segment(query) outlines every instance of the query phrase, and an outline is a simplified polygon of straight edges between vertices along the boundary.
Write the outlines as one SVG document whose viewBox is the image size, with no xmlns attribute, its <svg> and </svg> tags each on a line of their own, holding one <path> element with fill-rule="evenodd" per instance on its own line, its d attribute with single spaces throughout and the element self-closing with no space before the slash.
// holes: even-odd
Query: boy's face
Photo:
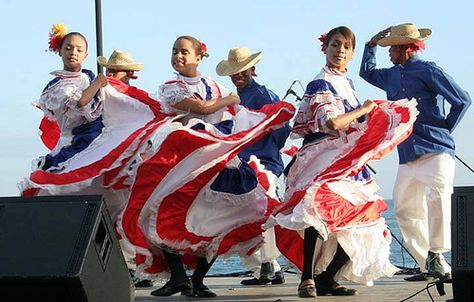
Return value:
<svg viewBox="0 0 474 302">
<path fill-rule="evenodd" d="M 401 58 L 403 50 L 403 46 L 399 45 L 391 45 L 389 49 L 389 54 L 391 62 L 395 65 L 400 64 L 401 62 Z"/>
<path fill-rule="evenodd" d="M 252 77 L 254 67 L 252 67 L 248 69 L 232 75 L 230 75 L 230 77 L 233 83 L 238 89 L 242 89 L 246 87 L 249 83 Z"/>
</svg>

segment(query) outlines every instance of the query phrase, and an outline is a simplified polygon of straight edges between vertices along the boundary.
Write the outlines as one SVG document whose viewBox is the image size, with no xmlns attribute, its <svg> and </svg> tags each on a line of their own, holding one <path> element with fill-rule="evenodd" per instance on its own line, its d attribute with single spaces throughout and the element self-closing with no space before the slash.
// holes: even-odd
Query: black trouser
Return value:
<svg viewBox="0 0 474 302">
<path fill-rule="evenodd" d="M 314 262 L 316 242 L 317 242 L 319 233 L 314 227 L 310 227 L 305 229 L 304 234 L 304 262 L 302 275 L 301 279 L 302 281 L 314 278 Z M 330 287 L 335 284 L 334 278 L 335 274 L 339 271 L 349 259 L 349 257 L 338 243 L 336 252 L 332 260 L 324 272 L 317 276 L 318 283 L 322 283 L 324 287 Z"/>
<path fill-rule="evenodd" d="M 183 265 L 181 260 L 181 256 L 173 253 L 168 252 L 163 250 L 162 252 L 166 260 L 171 272 L 170 283 L 181 283 L 187 280 L 187 276 Z M 207 262 L 207 259 L 204 257 L 199 257 L 197 261 L 197 265 L 191 278 L 194 286 L 199 287 L 203 285 L 203 280 L 205 276 L 209 270 L 216 259 L 216 258 L 212 259 L 211 262 Z"/>
</svg>

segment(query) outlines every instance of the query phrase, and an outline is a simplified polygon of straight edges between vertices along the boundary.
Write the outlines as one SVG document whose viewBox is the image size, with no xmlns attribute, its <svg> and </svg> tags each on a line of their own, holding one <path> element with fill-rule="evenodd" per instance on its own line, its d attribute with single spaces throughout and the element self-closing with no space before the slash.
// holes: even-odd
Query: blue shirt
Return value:
<svg viewBox="0 0 474 302">
<path fill-rule="evenodd" d="M 368 82 L 385 91 L 389 100 L 407 99 L 415 98 L 418 103 L 417 107 L 419 114 L 414 124 L 412 134 L 398 146 L 399 163 L 404 164 L 428 153 L 447 153 L 454 157 L 455 153 L 455 143 L 451 134 L 466 112 L 471 103 L 471 99 L 468 93 L 459 87 L 450 76 L 434 63 L 421 60 L 417 55 L 413 56 L 403 65 L 399 64 L 389 68 L 376 69 L 376 47 L 370 48 L 367 43 L 365 47 L 360 70 L 360 76 Z M 452 106 L 446 116 L 444 99 Z"/>
<path fill-rule="evenodd" d="M 250 156 L 254 155 L 259 158 L 261 162 L 265 167 L 277 176 L 280 176 L 284 167 L 280 152 L 280 149 L 284 147 L 286 140 L 290 133 L 291 129 L 288 123 L 283 127 L 271 132 L 255 143 L 246 148 L 239 153 L 239 157 L 245 160 L 249 160 Z M 258 110 L 267 104 L 277 103 L 280 100 L 278 96 L 264 86 L 259 84 L 252 78 L 246 87 L 237 91 L 241 100 L 240 105 L 252 110 Z"/>
</svg>

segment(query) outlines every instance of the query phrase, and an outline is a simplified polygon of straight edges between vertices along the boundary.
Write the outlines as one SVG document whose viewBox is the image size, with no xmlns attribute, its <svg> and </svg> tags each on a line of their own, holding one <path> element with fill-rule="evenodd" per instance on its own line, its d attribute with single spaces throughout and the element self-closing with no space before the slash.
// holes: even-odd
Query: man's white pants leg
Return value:
<svg viewBox="0 0 474 302">
<path fill-rule="evenodd" d="M 454 159 L 445 153 L 427 154 L 414 161 L 399 166 L 397 177 L 393 192 L 396 217 L 406 244 L 422 270 L 426 271 L 425 262 L 429 251 L 439 253 L 448 252 L 451 248 L 450 224 L 451 218 L 451 196 L 453 189 L 453 185 L 455 165 Z M 451 272 L 450 268 L 446 261 L 441 261 L 446 272 Z"/>
<path fill-rule="evenodd" d="M 251 269 L 254 273 L 254 278 L 259 278 L 261 265 L 263 263 L 269 262 L 273 264 L 274 271 L 277 272 L 281 270 L 281 266 L 279 264 L 276 259 L 281 254 L 276 246 L 274 228 L 271 228 L 263 232 L 264 242 L 260 249 L 256 251 L 251 255 L 246 257 L 241 258 L 244 264 Z"/>
</svg>

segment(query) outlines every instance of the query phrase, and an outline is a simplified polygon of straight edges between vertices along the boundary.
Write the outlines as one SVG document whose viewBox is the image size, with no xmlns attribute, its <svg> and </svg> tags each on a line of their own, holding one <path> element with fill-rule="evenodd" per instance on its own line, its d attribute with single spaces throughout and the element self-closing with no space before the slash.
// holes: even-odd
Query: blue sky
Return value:
<svg viewBox="0 0 474 302">
<path fill-rule="evenodd" d="M 427 49 L 420 55 L 427 60 L 434 61 L 446 71 L 474 97 L 474 82 L 472 78 L 474 40 L 473 35 L 474 21 L 472 16 L 473 4 L 468 0 L 436 3 L 432 1 L 372 1 L 263 0 L 149 1 L 102 0 L 103 16 L 103 39 L 104 55 L 108 57 L 114 49 L 131 51 L 136 61 L 145 63 L 145 69 L 139 72 L 139 78 L 133 84 L 154 93 L 159 84 L 171 78 L 170 53 L 175 38 L 181 35 L 193 35 L 207 44 L 210 55 L 200 65 L 201 74 L 209 75 L 229 88 L 234 89 L 230 79 L 216 76 L 215 67 L 219 61 L 227 56 L 229 48 L 245 45 L 255 52 L 264 51 L 263 59 L 257 66 L 258 81 L 282 97 L 291 82 L 297 79 L 305 85 L 319 72 L 325 62 L 317 37 L 336 26 L 346 25 L 355 32 L 357 40 L 356 51 L 349 67 L 349 75 L 354 81 L 360 99 L 384 99 L 385 94 L 359 78 L 358 71 L 364 44 L 376 32 L 391 25 L 412 21 L 420 27 L 430 27 L 434 33 L 427 43 Z M 66 23 L 71 31 L 79 31 L 87 37 L 89 42 L 89 57 L 83 67 L 96 71 L 96 54 L 94 1 L 52 1 L 0 0 L 0 23 L 2 63 L 0 105 L 1 110 L 0 129 L 0 170 L 0 196 L 14 196 L 19 194 L 15 184 L 30 172 L 32 159 L 48 152 L 39 139 L 37 129 L 42 113 L 30 104 L 37 99 L 50 77 L 49 72 L 63 67 L 60 58 L 54 54 L 46 51 L 49 31 L 53 23 Z M 457 144 L 457 154 L 465 161 L 474 166 L 472 130 L 474 126 L 474 109 L 471 108 L 454 134 Z M 381 188 L 380 195 L 390 198 L 397 167 L 397 156 L 394 152 L 386 158 L 370 164 L 377 170 L 376 177 Z M 455 185 L 474 184 L 472 173 L 457 162 Z M 378 66 L 390 66 L 387 48 L 378 48 Z M 301 89 L 296 86 L 293 90 L 302 95 Z"/>
</svg>

